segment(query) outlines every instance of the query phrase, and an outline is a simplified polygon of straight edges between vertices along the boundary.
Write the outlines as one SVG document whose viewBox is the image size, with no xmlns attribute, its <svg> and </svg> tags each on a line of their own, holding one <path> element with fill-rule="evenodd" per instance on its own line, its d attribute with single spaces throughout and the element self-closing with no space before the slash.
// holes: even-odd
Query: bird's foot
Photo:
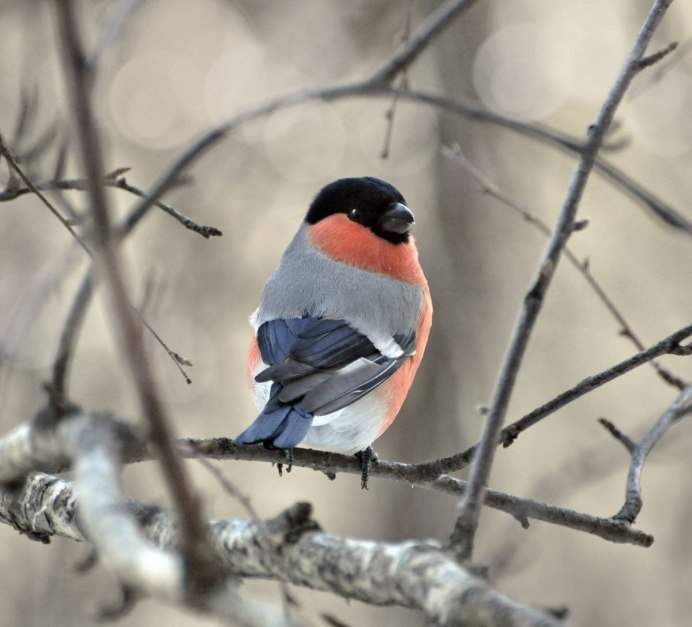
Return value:
<svg viewBox="0 0 692 627">
<path fill-rule="evenodd" d="M 284 454 L 286 462 L 286 472 L 290 473 L 292 469 L 294 458 L 294 448 L 284 449 Z M 283 462 L 277 462 L 276 464 L 279 475 L 281 477 L 283 476 L 284 464 Z"/>
<path fill-rule="evenodd" d="M 356 453 L 356 457 L 359 458 L 361 469 L 361 489 L 368 490 L 368 481 L 372 463 L 377 461 L 378 457 L 376 453 L 372 447 L 368 446 L 367 448 Z"/>
</svg>

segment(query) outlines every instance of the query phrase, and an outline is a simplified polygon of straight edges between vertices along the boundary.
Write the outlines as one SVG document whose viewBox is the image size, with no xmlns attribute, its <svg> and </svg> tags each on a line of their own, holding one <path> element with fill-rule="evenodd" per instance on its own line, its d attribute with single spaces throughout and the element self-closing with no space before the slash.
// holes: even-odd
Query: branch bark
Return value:
<svg viewBox="0 0 692 627">
<path fill-rule="evenodd" d="M 212 521 L 209 525 L 210 536 L 227 574 L 243 577 L 259 577 L 275 579 L 376 605 L 398 605 L 422 610 L 431 624 L 449 627 L 557 627 L 561 622 L 538 610 L 522 605 L 500 593 L 453 561 L 436 546 L 413 542 L 383 543 L 340 538 L 317 531 L 309 505 L 301 503 L 269 521 L 227 520 Z M 42 473 L 32 473 L 19 493 L 0 492 L 0 520 L 33 537 L 46 539 L 57 534 L 80 542 L 90 539 L 89 530 L 80 526 L 77 510 L 81 507 L 72 484 Z M 177 546 L 180 530 L 169 513 L 131 501 L 128 506 L 129 512 L 139 519 L 143 535 L 158 548 L 148 550 L 169 551 Z"/>
<path fill-rule="evenodd" d="M 55 534 L 94 543 L 103 564 L 126 586 L 169 603 L 193 608 L 250 627 L 288 626 L 283 613 L 266 604 L 238 595 L 234 588 L 215 588 L 190 598 L 186 563 L 178 551 L 180 538 L 165 547 L 157 547 L 142 534 L 139 522 L 122 493 L 120 485 L 121 449 L 133 437 L 130 429 L 106 416 L 91 416 L 77 413 L 64 418 L 56 425 L 23 425 L 0 442 L 0 480 L 13 487 L 0 495 L 0 518 L 28 536 L 46 542 Z M 54 467 L 74 462 L 75 487 L 49 475 L 33 472 L 31 468 Z M 78 505 L 75 493 L 80 495 Z"/>
</svg>

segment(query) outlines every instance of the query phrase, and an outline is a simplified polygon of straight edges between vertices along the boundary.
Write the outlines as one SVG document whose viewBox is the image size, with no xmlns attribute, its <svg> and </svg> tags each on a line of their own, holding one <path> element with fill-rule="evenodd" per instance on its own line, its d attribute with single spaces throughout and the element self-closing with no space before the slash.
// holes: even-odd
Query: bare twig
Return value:
<svg viewBox="0 0 692 627">
<path fill-rule="evenodd" d="M 637 445 L 613 423 L 609 420 L 605 418 L 599 418 L 598 421 L 615 439 L 621 443 L 630 454 L 632 454 Z"/>
<path fill-rule="evenodd" d="M 207 539 L 207 531 L 201 513 L 198 499 L 192 487 L 177 450 L 173 433 L 158 394 L 157 388 L 143 343 L 142 327 L 129 302 L 123 274 L 114 245 L 106 197 L 102 183 L 103 171 L 100 140 L 92 114 L 90 93 L 93 77 L 89 70 L 77 30 L 77 20 L 72 2 L 68 0 L 58 0 L 55 5 L 65 69 L 70 85 L 68 91 L 71 98 L 76 130 L 81 148 L 82 163 L 89 185 L 93 222 L 94 259 L 98 275 L 102 278 L 109 294 L 115 329 L 130 369 L 144 415 L 148 421 L 152 438 L 157 447 L 167 482 L 175 502 L 182 530 L 182 548 L 191 598 L 221 584 L 222 577 Z"/>
<path fill-rule="evenodd" d="M 670 54 L 672 52 L 678 47 L 678 42 L 672 42 L 662 49 L 657 52 L 645 57 L 640 60 L 638 68 L 640 71 L 644 69 L 654 65 Z"/>
<path fill-rule="evenodd" d="M 462 98 L 451 99 L 433 94 L 412 90 L 404 91 L 389 87 L 384 93 L 397 92 L 402 100 L 407 100 L 436 107 L 445 111 L 481 122 L 492 124 L 556 147 L 570 153 L 581 154 L 584 146 L 583 142 L 560 131 L 535 123 L 528 123 L 502 116 L 486 109 L 478 103 Z M 614 165 L 597 156 L 593 167 L 612 184 L 651 211 L 658 219 L 688 235 L 692 235 L 692 222 L 671 206 L 656 196 Z M 363 94 L 377 96 L 381 93 Z"/>
<path fill-rule="evenodd" d="M 181 173 L 210 148 L 232 131 L 249 121 L 261 118 L 281 109 L 295 106 L 311 100 L 331 101 L 359 95 L 372 96 L 390 95 L 394 93 L 389 87 L 394 78 L 411 65 L 432 41 L 464 11 L 474 5 L 477 0 L 448 0 L 428 15 L 415 31 L 405 45 L 385 63 L 364 80 L 333 85 L 322 88 L 301 90 L 280 96 L 265 103 L 242 112 L 226 122 L 212 129 L 187 148 L 169 167 L 146 197 L 134 209 L 131 215 L 137 220 L 141 218 L 161 196 L 179 177 Z"/>
<path fill-rule="evenodd" d="M 239 502 L 253 520 L 261 520 L 251 501 L 250 497 L 245 493 L 224 473 L 216 466 L 206 459 L 195 454 L 194 449 L 190 448 L 185 455 L 192 457 L 204 467 L 219 483 L 227 493 Z"/>
<path fill-rule="evenodd" d="M 526 524 L 527 519 L 534 519 L 592 534 L 612 542 L 624 542 L 642 546 L 650 546 L 654 539 L 648 534 L 631 529 L 608 518 L 601 518 L 488 489 L 485 496 L 485 505 L 507 513 Z M 372 466 L 370 476 L 401 482 L 458 496 L 464 493 L 466 482 L 447 475 L 433 475 L 422 473 L 419 465 L 380 460 Z M 230 459 L 278 463 L 285 459 L 281 451 L 269 450 L 259 446 L 237 446 L 225 437 L 205 440 L 185 439 L 185 443 L 194 453 L 196 458 L 203 456 L 216 459 Z M 359 475 L 362 471 L 357 457 L 306 449 L 294 449 L 294 466 L 308 468 L 317 472 L 334 474 L 343 473 Z M 129 461 L 141 461 L 146 458 L 145 451 L 140 451 L 140 455 L 133 457 Z"/>
<path fill-rule="evenodd" d="M 214 227 L 200 224 L 167 203 L 158 200 L 153 204 L 162 209 L 178 221 L 186 228 L 195 232 L 201 235 L 206 239 L 223 235 L 222 231 Z M 112 181 L 112 186 L 129 192 L 142 198 L 146 198 L 146 193 L 142 190 L 128 183 L 124 177 L 118 177 Z M 127 219 L 121 230 L 121 234 L 126 235 L 129 231 L 128 223 Z"/>
<path fill-rule="evenodd" d="M 211 226 L 201 225 L 169 204 L 159 200 L 153 204 L 165 211 L 188 229 L 198 233 L 206 238 L 224 234 L 218 229 Z M 56 178 L 35 185 L 35 189 L 39 190 L 88 191 L 88 183 L 86 179 L 70 179 Z M 146 192 L 131 184 L 121 175 L 115 177 L 109 176 L 104 177 L 102 182 L 104 186 L 126 191 L 141 198 L 146 197 Z M 7 189 L 0 191 L 0 202 L 10 201 L 29 193 L 33 193 L 33 189 L 19 186 L 12 189 Z"/>
<path fill-rule="evenodd" d="M 312 100 L 335 101 L 352 97 L 389 98 L 395 96 L 400 99 L 433 106 L 455 114 L 503 127 L 509 130 L 547 143 L 572 153 L 581 154 L 584 147 L 582 142 L 566 134 L 539 124 L 522 122 L 488 111 L 478 104 L 464 99 L 450 99 L 430 93 L 392 87 L 391 81 L 414 62 L 420 51 L 419 46 L 421 41 L 428 45 L 447 23 L 439 21 L 441 17 L 450 20 L 457 16 L 455 10 L 469 8 L 470 4 L 463 2 L 448 2 L 434 12 L 422 23 L 402 50 L 379 70 L 363 79 L 314 89 L 304 89 L 281 95 L 257 106 L 245 110 L 201 136 L 176 159 L 161 176 L 147 196 L 136 206 L 131 215 L 138 221 L 175 182 L 185 170 L 229 133 L 249 122 L 269 115 L 277 111 L 296 106 Z M 692 235 L 692 222 L 613 165 L 601 159 L 596 159 L 594 166 L 607 180 L 652 211 L 654 215 L 667 224 Z"/>
<path fill-rule="evenodd" d="M 639 65 L 649 42 L 672 0 L 656 0 L 653 5 L 617 78 L 589 131 L 580 160 L 574 173 L 561 211 L 539 266 L 537 275 L 526 297 L 505 358 L 503 362 L 484 425 L 478 451 L 470 475 L 468 488 L 460 505 L 457 520 L 451 538 L 451 547 L 459 560 L 467 560 L 471 558 L 483 497 L 493 463 L 496 448 L 515 381 L 528 343 L 565 244 L 571 233 L 577 210 L 599 148 L 616 110 L 631 81 L 639 70 Z"/>
<path fill-rule="evenodd" d="M 665 354 L 675 354 L 681 342 L 692 335 L 692 325 L 688 325 L 659 342 L 614 366 L 599 373 L 586 378 L 579 383 L 510 425 L 503 431 L 501 439 L 504 447 L 508 446 L 524 431 L 558 409 L 635 368 L 655 358 Z"/>
<path fill-rule="evenodd" d="M 385 134 L 383 145 L 380 155 L 381 160 L 389 157 L 393 133 L 395 116 L 399 98 L 399 94 L 394 94 L 392 101 L 385 114 L 386 125 Z M 413 7 L 415 0 L 409 0 L 403 33 L 401 39 L 401 43 L 405 44 L 410 38 Z M 405 89 L 408 87 L 408 78 L 406 70 L 402 70 L 399 80 L 401 87 Z"/>
<path fill-rule="evenodd" d="M 374 72 L 370 80 L 373 84 L 387 85 L 404 70 L 412 65 L 422 52 L 427 48 L 431 41 L 437 37 L 464 11 L 476 4 L 477 0 L 449 0 L 430 13 L 397 53 Z"/>
<path fill-rule="evenodd" d="M 676 47 L 675 51 L 667 57 L 665 62 L 657 66 L 653 71 L 646 74 L 646 78 L 638 83 L 634 88 L 630 90 L 628 96 L 630 100 L 636 97 L 644 91 L 652 87 L 652 85 L 659 81 L 671 70 L 673 66 L 681 62 L 684 58 L 692 49 L 692 38 L 685 41 Z"/>
<path fill-rule="evenodd" d="M 245 493 L 224 473 L 215 465 L 208 460 L 195 454 L 193 450 L 189 449 L 187 453 L 193 456 L 204 468 L 208 470 L 230 496 L 237 500 L 255 522 L 263 529 L 263 533 L 259 540 L 267 551 L 271 551 L 276 548 L 271 541 L 271 535 L 252 504 L 250 497 Z M 290 601 L 291 597 L 285 582 L 281 581 L 279 582 L 283 604 L 283 609 L 284 615 L 289 623 L 291 622 L 292 605 Z"/>
<path fill-rule="evenodd" d="M 503 429 L 498 443 L 506 447 L 511 445 L 521 433 L 568 404 L 641 365 L 665 354 L 672 354 L 682 341 L 692 336 L 692 323 L 667 337 L 643 351 L 605 370 L 584 379 L 569 389 L 543 404 Z M 423 463 L 418 465 L 422 472 L 436 474 L 454 472 L 467 467 L 477 453 L 479 445 L 477 444 L 462 452 L 448 457 Z"/>
<path fill-rule="evenodd" d="M 482 190 L 522 216 L 527 222 L 535 227 L 546 236 L 550 236 L 550 227 L 534 212 L 520 205 L 506 193 L 491 181 L 462 154 L 458 145 L 452 148 L 442 147 L 442 153 L 446 156 L 453 159 L 463 167 L 480 185 Z M 580 261 L 574 252 L 565 244 L 564 255 L 573 266 L 584 278 L 619 325 L 621 335 L 630 339 L 640 352 L 645 350 L 645 346 L 623 314 L 593 275 L 588 264 Z M 676 387 L 681 390 L 687 385 L 685 381 L 662 366 L 655 359 L 648 362 L 665 382 Z M 577 230 L 577 222 L 573 230 Z"/>
<path fill-rule="evenodd" d="M 639 444 L 632 450 L 632 458 L 628 473 L 626 487 L 626 500 L 619 512 L 613 517 L 617 520 L 621 520 L 630 524 L 634 523 L 643 505 L 641 494 L 641 475 L 646 458 L 656 444 L 669 427 L 684 414 L 688 413 L 690 409 L 689 401 L 692 397 L 692 384 L 683 390 L 674 402 L 649 431 Z"/>
<path fill-rule="evenodd" d="M 70 224 L 32 182 L 25 174 L 17 162 L 0 132 L 0 152 L 5 158 L 10 166 L 10 169 L 19 176 L 26 186 L 26 188 L 38 196 L 43 203 L 50 211 L 70 233 L 76 241 L 80 244 L 87 254 L 91 256 L 91 251 L 80 236 L 76 232 Z M 8 186 L 12 192 L 17 186 Z"/>
</svg>

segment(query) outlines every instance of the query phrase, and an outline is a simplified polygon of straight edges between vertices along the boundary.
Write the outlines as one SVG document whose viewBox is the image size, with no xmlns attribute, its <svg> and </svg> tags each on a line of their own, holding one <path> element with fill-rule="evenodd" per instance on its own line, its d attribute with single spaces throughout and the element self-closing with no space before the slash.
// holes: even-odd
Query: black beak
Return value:
<svg viewBox="0 0 692 627">
<path fill-rule="evenodd" d="M 381 228 L 385 231 L 403 235 L 408 232 L 415 221 L 414 216 L 410 209 L 401 203 L 393 203 L 382 215 L 380 222 Z"/>
</svg>

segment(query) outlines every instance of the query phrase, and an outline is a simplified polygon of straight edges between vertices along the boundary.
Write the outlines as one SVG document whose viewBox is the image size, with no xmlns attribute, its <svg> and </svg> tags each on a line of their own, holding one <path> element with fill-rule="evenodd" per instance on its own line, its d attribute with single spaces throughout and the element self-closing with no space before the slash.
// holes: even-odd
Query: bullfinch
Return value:
<svg viewBox="0 0 692 627">
<path fill-rule="evenodd" d="M 432 305 L 427 282 L 420 265 L 411 230 L 415 218 L 400 192 L 393 185 L 374 177 L 340 179 L 324 187 L 314 199 L 301 226 L 285 252 L 279 266 L 264 287 L 259 308 L 250 319 L 256 331 L 249 350 L 248 375 L 260 413 L 256 420 L 234 440 L 237 444 L 263 443 L 266 448 L 290 449 L 299 445 L 346 453 L 369 451 L 371 443 L 391 425 L 402 405 L 423 356 L 431 327 Z"/>
</svg>

